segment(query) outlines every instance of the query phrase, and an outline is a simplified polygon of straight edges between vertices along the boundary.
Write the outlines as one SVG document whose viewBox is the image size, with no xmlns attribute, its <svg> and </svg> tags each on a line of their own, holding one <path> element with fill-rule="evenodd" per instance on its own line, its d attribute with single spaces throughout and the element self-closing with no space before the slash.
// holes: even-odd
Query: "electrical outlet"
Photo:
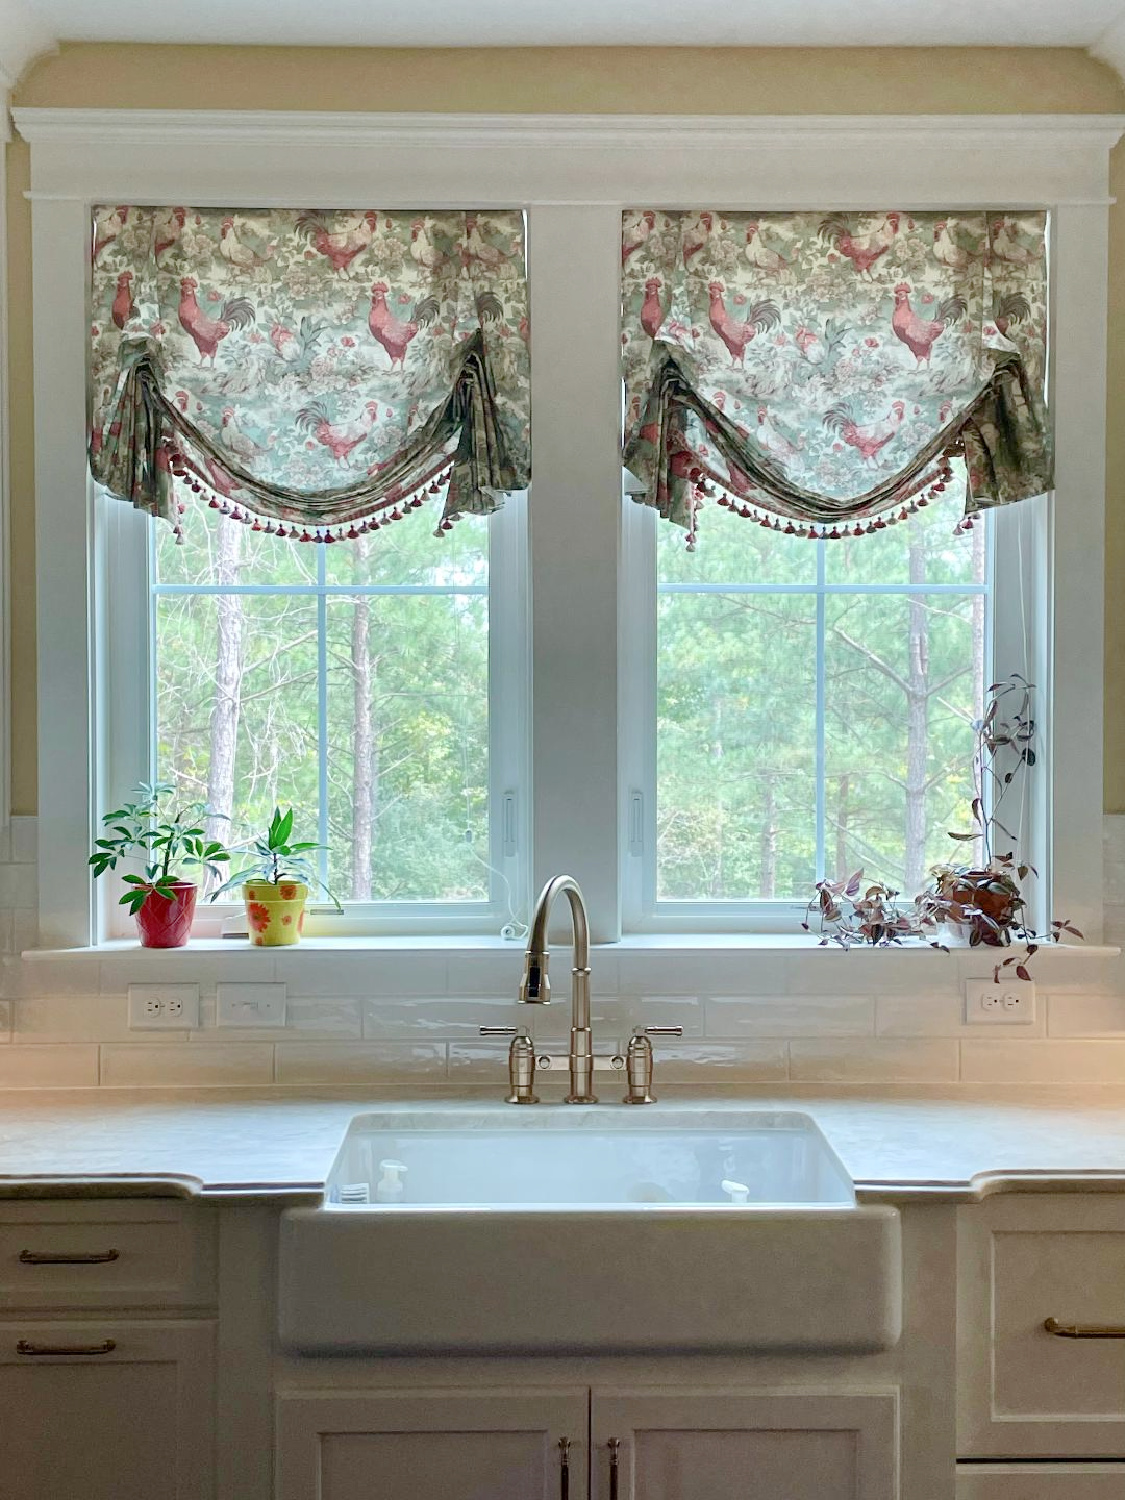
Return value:
<svg viewBox="0 0 1125 1500">
<path fill-rule="evenodd" d="M 133 984 L 128 986 L 128 1024 L 130 1029 L 197 1029 L 199 1025 L 199 986 L 195 984 Z"/>
<path fill-rule="evenodd" d="M 259 1027 L 284 1027 L 286 1023 L 286 985 L 282 982 L 219 983 L 217 991 L 216 1024 L 220 1027 L 254 1028 Z"/>
<path fill-rule="evenodd" d="M 965 1020 L 968 1025 L 997 1025 L 1032 1024 L 1035 1019 L 1035 982 L 1015 979 L 1004 979 L 998 984 L 991 980 L 967 979 L 966 984 Z"/>
</svg>

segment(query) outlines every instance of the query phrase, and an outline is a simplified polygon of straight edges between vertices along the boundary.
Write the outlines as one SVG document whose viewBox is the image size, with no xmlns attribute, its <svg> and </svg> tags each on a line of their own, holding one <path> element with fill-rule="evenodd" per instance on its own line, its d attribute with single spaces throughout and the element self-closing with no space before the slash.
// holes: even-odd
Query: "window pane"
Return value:
<svg viewBox="0 0 1125 1500">
<path fill-rule="evenodd" d="M 816 542 L 779 535 L 720 509 L 707 509 L 696 553 L 688 553 L 678 528 L 657 524 L 657 901 L 807 900 L 816 879 L 862 869 L 911 896 L 924 885 L 930 867 L 951 856 L 947 829 L 963 826 L 970 793 L 974 717 L 981 711 L 990 620 L 988 523 L 958 534 L 959 485 L 909 523 L 846 542 Z"/>
<path fill-rule="evenodd" d="M 295 806 L 302 836 L 322 841 L 321 874 L 341 900 L 486 901 L 490 898 L 489 747 L 489 529 L 487 520 L 472 517 L 436 539 L 430 509 L 355 542 L 321 546 L 278 540 L 199 506 L 184 525 L 184 546 L 176 547 L 167 528 L 158 528 L 154 545 L 155 772 L 187 798 L 204 800 L 231 821 L 214 820 L 221 835 L 239 843 L 265 825 L 274 804 Z"/>
</svg>

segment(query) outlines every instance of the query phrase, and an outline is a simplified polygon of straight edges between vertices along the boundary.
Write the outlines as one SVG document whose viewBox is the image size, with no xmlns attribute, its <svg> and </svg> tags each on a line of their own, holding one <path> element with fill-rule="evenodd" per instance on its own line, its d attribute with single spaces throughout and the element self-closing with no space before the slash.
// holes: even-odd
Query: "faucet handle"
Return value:
<svg viewBox="0 0 1125 1500">
<path fill-rule="evenodd" d="M 626 1051 L 627 1092 L 624 1099 L 625 1104 L 642 1104 L 656 1102 L 651 1090 L 653 1071 L 653 1049 L 649 1035 L 683 1035 L 682 1025 L 668 1026 L 635 1026 Z"/>
<path fill-rule="evenodd" d="M 481 1026 L 478 1031 L 482 1036 L 495 1035 L 507 1035 L 512 1037 L 508 1061 L 510 1089 L 506 1102 L 514 1104 L 535 1104 L 540 1101 L 534 1092 L 536 1060 L 534 1046 L 530 1036 L 524 1028 L 514 1025 L 501 1026 Z"/>
</svg>

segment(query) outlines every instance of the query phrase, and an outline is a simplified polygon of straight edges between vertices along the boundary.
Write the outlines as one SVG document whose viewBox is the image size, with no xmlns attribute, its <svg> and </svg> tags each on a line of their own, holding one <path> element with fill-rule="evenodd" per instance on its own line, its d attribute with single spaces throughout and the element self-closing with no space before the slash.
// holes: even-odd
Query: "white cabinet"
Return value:
<svg viewBox="0 0 1125 1500">
<path fill-rule="evenodd" d="M 894 1392 L 847 1394 L 792 1388 L 782 1391 L 594 1392 L 591 1413 L 593 1468 L 592 1500 L 744 1500 L 751 1495 L 757 1500 L 893 1500 L 898 1492 L 897 1398 Z"/>
<path fill-rule="evenodd" d="M 211 1493 L 214 1381 L 214 1324 L 103 1319 L 10 1323 L 0 1326 L 0 1500 L 205 1500 Z"/>
<path fill-rule="evenodd" d="M 958 1500 L 1121 1500 L 1125 1493 L 1125 1464 L 1089 1464 L 1073 1463 L 1037 1465 L 999 1464 L 983 1466 L 964 1465 L 959 1468 L 956 1495 Z"/>
<path fill-rule="evenodd" d="M 277 1401 L 277 1500 L 430 1500 L 587 1500 L 588 1391 L 562 1388 L 551 1392 L 446 1390 L 282 1395 Z"/>
<path fill-rule="evenodd" d="M 960 1210 L 958 1234 L 958 1455 L 963 1458 L 1105 1458 L 1125 1456 L 1125 1200 L 1118 1196 L 1012 1195 Z M 1047 1330 L 1049 1319 L 1086 1336 L 1071 1338 Z"/>
<path fill-rule="evenodd" d="M 611 1392 L 568 1390 L 530 1392 L 445 1390 L 284 1395 L 278 1401 L 277 1500 L 510 1500 L 628 1500 L 797 1500 L 896 1500 L 898 1461 L 897 1398 L 894 1392 L 851 1394 L 801 1389 L 735 1392 L 721 1389 L 685 1393 L 647 1390 Z M 568 1443 L 568 1472 L 564 1473 L 560 1443 Z"/>
</svg>

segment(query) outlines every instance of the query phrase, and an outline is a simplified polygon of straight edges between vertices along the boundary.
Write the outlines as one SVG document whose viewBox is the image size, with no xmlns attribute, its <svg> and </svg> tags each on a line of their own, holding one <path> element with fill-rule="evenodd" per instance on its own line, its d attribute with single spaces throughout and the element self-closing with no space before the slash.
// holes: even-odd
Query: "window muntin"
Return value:
<svg viewBox="0 0 1125 1500">
<path fill-rule="evenodd" d="M 236 841 L 262 825 L 276 802 L 302 810 L 307 834 L 327 846 L 319 855 L 321 876 L 344 902 L 486 911 L 495 898 L 490 737 L 490 558 L 494 520 L 468 517 L 438 538 L 422 512 L 369 538 L 332 547 L 289 542 L 223 519 L 217 511 L 202 506 L 189 516 L 179 548 L 167 528 L 150 528 L 151 768 L 189 798 L 207 800 L 218 816 L 214 826 Z"/>
<path fill-rule="evenodd" d="M 947 829 L 963 824 L 972 757 L 972 719 L 978 712 L 989 668 L 993 603 L 991 518 L 954 535 L 960 509 L 957 485 L 907 524 L 849 541 L 814 542 L 776 535 L 718 507 L 708 508 L 697 551 L 688 554 L 678 529 L 657 523 L 650 557 L 655 573 L 653 643 L 656 666 L 648 731 L 653 737 L 649 825 L 644 854 L 647 912 L 692 921 L 692 911 L 724 906 L 729 916 L 807 900 L 816 879 L 860 868 L 912 896 L 933 865 L 951 857 Z"/>
</svg>

